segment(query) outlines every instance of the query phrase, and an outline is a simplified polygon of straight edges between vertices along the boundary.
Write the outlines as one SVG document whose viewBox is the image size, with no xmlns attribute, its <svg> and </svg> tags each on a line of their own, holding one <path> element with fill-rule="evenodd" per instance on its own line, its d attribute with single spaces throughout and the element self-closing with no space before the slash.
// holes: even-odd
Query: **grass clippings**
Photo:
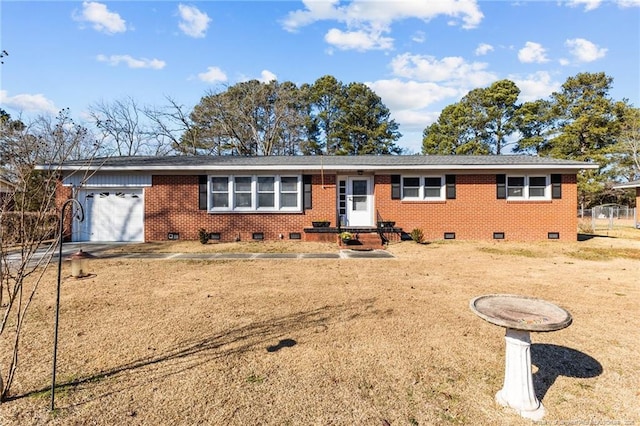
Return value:
<svg viewBox="0 0 640 426">
<path fill-rule="evenodd" d="M 56 412 L 48 411 L 56 273 L 50 270 L 33 303 L 22 340 L 21 362 L 10 400 L 0 405 L 1 426 L 54 424 L 137 425 L 175 424 L 362 425 L 447 425 L 451 424 L 528 425 L 532 423 L 495 404 L 494 397 L 502 385 L 504 370 L 504 330 L 475 316 L 467 306 L 474 296 L 492 293 L 513 293 L 542 298 L 565 308 L 574 316 L 572 326 L 553 333 L 531 333 L 535 391 L 547 409 L 547 423 L 640 423 L 640 359 L 637 354 L 640 260 L 620 255 L 596 262 L 570 255 L 583 249 L 640 250 L 640 241 L 593 238 L 582 243 L 532 243 L 528 249 L 543 256 L 520 255 L 522 244 L 499 242 L 500 253 L 481 249 L 489 243 L 460 242 L 419 245 L 408 242 L 388 246 L 395 259 L 299 259 L 196 261 L 103 258 L 92 261 L 91 269 L 97 276 L 83 281 L 65 280 L 62 285 Z M 0 365 L 6 365 L 9 342 L 0 338 Z"/>
</svg>

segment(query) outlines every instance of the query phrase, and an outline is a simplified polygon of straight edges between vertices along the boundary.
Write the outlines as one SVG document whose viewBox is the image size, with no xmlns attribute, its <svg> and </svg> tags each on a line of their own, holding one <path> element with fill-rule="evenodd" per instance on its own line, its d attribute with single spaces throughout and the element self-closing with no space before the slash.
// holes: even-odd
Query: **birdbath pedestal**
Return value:
<svg viewBox="0 0 640 426">
<path fill-rule="evenodd" d="M 545 413 L 545 408 L 535 395 L 532 376 L 530 347 L 531 343 L 530 332 L 549 332 L 558 330 L 568 327 L 572 321 L 571 315 L 565 310 L 553 304 L 540 299 L 508 294 L 493 294 L 476 297 L 470 301 L 470 309 L 480 317 L 492 324 L 506 328 L 506 347 L 504 384 L 502 389 L 497 392 L 496 400 L 500 405 L 513 408 L 523 417 L 535 420 L 541 420 Z"/>
</svg>

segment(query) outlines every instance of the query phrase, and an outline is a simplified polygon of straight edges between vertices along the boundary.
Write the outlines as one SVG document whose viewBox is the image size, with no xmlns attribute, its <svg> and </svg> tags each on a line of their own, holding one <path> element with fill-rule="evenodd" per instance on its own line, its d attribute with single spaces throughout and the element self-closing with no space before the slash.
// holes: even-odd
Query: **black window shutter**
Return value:
<svg viewBox="0 0 640 426">
<path fill-rule="evenodd" d="M 208 205 L 207 196 L 207 181 L 208 179 L 206 175 L 198 175 L 198 182 L 199 206 L 199 210 L 207 210 Z"/>
<path fill-rule="evenodd" d="M 560 174 L 552 174 L 551 176 L 552 198 L 555 199 L 561 199 L 562 197 L 562 175 Z"/>
<path fill-rule="evenodd" d="M 303 209 L 312 209 L 312 175 L 303 175 Z"/>
<path fill-rule="evenodd" d="M 497 186 L 496 189 L 496 193 L 497 199 L 506 199 L 506 175 L 504 174 L 500 174 L 496 175 L 496 182 Z"/>
<path fill-rule="evenodd" d="M 391 175 L 391 199 L 400 199 L 401 197 L 401 176 L 399 175 Z"/>
<path fill-rule="evenodd" d="M 456 199 L 456 175 L 447 175 L 445 176 L 446 188 L 446 199 Z"/>
</svg>

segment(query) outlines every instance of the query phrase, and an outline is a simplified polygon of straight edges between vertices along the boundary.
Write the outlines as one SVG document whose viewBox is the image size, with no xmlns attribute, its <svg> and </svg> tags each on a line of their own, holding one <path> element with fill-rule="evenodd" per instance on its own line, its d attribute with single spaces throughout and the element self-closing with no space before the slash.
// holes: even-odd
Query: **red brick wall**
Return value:
<svg viewBox="0 0 640 426">
<path fill-rule="evenodd" d="M 311 227 L 312 220 L 329 219 L 335 226 L 335 176 L 326 176 L 314 175 L 312 179 L 312 208 L 302 213 L 218 213 L 212 214 L 198 208 L 198 176 L 153 176 L 152 186 L 145 189 L 145 241 L 167 240 L 168 232 L 176 232 L 180 234 L 180 239 L 197 240 L 199 229 L 203 228 L 210 233 L 221 233 L 221 241 L 233 241 L 239 236 L 242 241 L 251 241 L 253 232 L 263 232 L 265 240 L 278 239 L 281 233 L 288 240 L 290 232 L 300 232 L 304 238 L 303 229 Z"/>
<path fill-rule="evenodd" d="M 439 202 L 409 202 L 391 199 L 390 175 L 375 176 L 375 207 L 383 219 L 395 221 L 397 226 L 408 232 L 415 228 L 421 228 L 427 240 L 442 239 L 445 232 L 455 232 L 456 239 L 477 240 L 492 240 L 494 232 L 505 232 L 505 240 L 533 241 L 547 239 L 548 232 L 559 232 L 561 240 L 575 241 L 577 236 L 577 191 L 575 175 L 563 175 L 562 186 L 562 199 L 545 201 L 519 202 L 496 199 L 496 187 L 495 175 L 456 175 L 456 199 Z M 242 241 L 252 240 L 252 232 L 263 232 L 265 240 L 278 239 L 281 233 L 288 240 L 290 232 L 300 232 L 305 239 L 304 228 L 309 228 L 313 220 L 328 219 L 336 226 L 336 175 L 313 175 L 312 208 L 302 213 L 285 214 L 281 213 L 210 213 L 198 209 L 198 176 L 153 176 L 152 186 L 145 189 L 145 241 L 166 240 L 168 232 L 178 232 L 181 239 L 198 240 L 198 229 L 203 228 L 208 232 L 220 232 L 222 241 L 234 241 L 238 235 Z"/>
<path fill-rule="evenodd" d="M 337 226 L 336 199 L 336 175 L 328 175 L 324 174 L 325 176 L 317 175 L 312 175 L 312 209 L 307 212 L 310 220 L 304 225 L 309 228 L 311 220 L 321 220 L 325 219 L 330 221 L 332 226 Z"/>
<path fill-rule="evenodd" d="M 426 239 L 443 239 L 444 232 L 455 232 L 456 239 L 475 240 L 491 240 L 494 232 L 504 232 L 506 240 L 531 241 L 546 240 L 549 232 L 559 232 L 561 240 L 575 241 L 577 237 L 577 188 L 575 175 L 563 175 L 562 184 L 562 199 L 543 201 L 509 201 L 502 199 L 496 199 L 496 176 L 492 175 L 456 175 L 456 199 L 437 202 L 409 202 L 398 200 L 391 200 L 390 176 L 376 176 L 375 195 L 378 212 L 386 220 L 396 221 L 396 225 L 408 232 L 415 228 L 421 228 Z"/>
</svg>

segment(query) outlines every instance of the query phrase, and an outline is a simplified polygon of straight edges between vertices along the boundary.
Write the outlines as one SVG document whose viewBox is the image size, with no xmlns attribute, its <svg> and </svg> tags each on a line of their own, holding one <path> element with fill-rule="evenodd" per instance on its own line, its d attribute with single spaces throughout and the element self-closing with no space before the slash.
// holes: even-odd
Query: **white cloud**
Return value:
<svg viewBox="0 0 640 426">
<path fill-rule="evenodd" d="M 221 69 L 217 67 L 208 67 L 206 72 L 198 74 L 198 78 L 202 81 L 208 83 L 223 82 L 227 81 L 227 77 L 225 73 Z"/>
<path fill-rule="evenodd" d="M 566 2 L 566 6 L 575 7 L 579 7 L 584 6 L 585 12 L 591 11 L 599 8 L 604 1 L 602 0 L 570 0 Z M 625 8 L 630 7 L 640 7 L 640 0 L 614 0 L 614 3 L 618 3 L 619 7 Z"/>
<path fill-rule="evenodd" d="M 494 50 L 494 48 L 492 45 L 485 43 L 480 43 L 474 52 L 475 56 L 483 56 Z"/>
<path fill-rule="evenodd" d="M 435 83 L 423 83 L 412 81 L 402 81 L 398 79 L 391 79 L 364 83 L 380 96 L 385 105 L 390 109 L 392 118 L 400 125 L 400 130 L 403 135 L 404 145 L 412 152 L 419 152 L 421 148 L 422 132 L 426 127 L 436 121 L 440 114 L 439 105 L 435 105 L 449 98 L 451 103 L 459 100 L 461 95 L 457 89 L 443 86 Z"/>
<path fill-rule="evenodd" d="M 393 38 L 382 37 L 380 33 L 361 31 L 350 31 L 344 32 L 335 28 L 330 30 L 329 30 L 325 36 L 325 41 L 329 44 L 334 46 L 342 50 L 351 50 L 351 49 L 360 51 L 373 50 L 384 50 L 391 49 L 393 45 Z"/>
<path fill-rule="evenodd" d="M 0 90 L 0 105 L 2 105 L 17 111 L 33 112 L 40 113 L 48 113 L 55 114 L 59 112 L 59 108 L 55 106 L 54 102 L 48 99 L 42 94 L 20 94 L 13 96 L 9 96 L 7 90 Z"/>
<path fill-rule="evenodd" d="M 348 24 L 358 22 L 381 23 L 386 25 L 394 21 L 411 18 L 427 21 L 442 15 L 460 20 L 464 28 L 476 28 L 483 17 L 476 0 L 442 0 L 438 1 L 408 0 L 396 2 L 361 0 L 355 0 L 341 7 L 339 0 L 328 0 L 324 1 L 312 0 L 303 0 L 306 9 L 291 12 L 283 22 L 285 29 L 292 31 L 320 20 L 334 20 Z"/>
<path fill-rule="evenodd" d="M 533 42 L 528 41 L 523 48 L 518 51 L 518 59 L 523 63 L 541 63 L 548 62 L 548 58 L 546 56 L 546 50 L 541 44 Z"/>
<path fill-rule="evenodd" d="M 479 87 L 485 87 L 498 79 L 494 73 L 487 71 L 487 64 L 478 62 L 469 63 L 460 57 L 448 57 L 437 59 L 431 56 L 415 55 L 404 53 L 393 58 L 390 64 L 394 78 L 366 83 L 374 92 L 380 96 L 392 112 L 393 118 L 400 124 L 402 133 L 414 132 L 416 141 L 422 140 L 420 135 L 423 129 L 438 119 L 440 109 L 445 105 L 457 102 L 471 89 Z M 412 146 L 416 151 L 420 151 L 419 142 L 415 142 L 416 146 Z"/>
<path fill-rule="evenodd" d="M 585 10 L 585 11 L 589 11 L 594 10 L 598 8 L 602 2 L 602 0 L 569 0 L 567 3 L 568 6 L 573 7 L 577 7 L 584 6 Z"/>
<path fill-rule="evenodd" d="M 433 123 L 436 122 L 440 115 L 440 111 L 412 110 L 399 110 L 392 113 L 394 120 L 402 127 L 401 131 L 405 137 L 407 136 L 407 132 L 420 132 L 417 136 L 419 141 L 421 142 L 421 136 L 424 129 Z M 419 152 L 421 147 L 419 146 L 410 146 L 415 152 Z"/>
<path fill-rule="evenodd" d="M 206 13 L 202 12 L 194 6 L 190 6 L 179 4 L 178 9 L 181 20 L 178 25 L 181 30 L 188 36 L 196 38 L 201 38 L 205 37 L 211 19 Z"/>
<path fill-rule="evenodd" d="M 640 0 L 618 0 L 618 2 L 619 6 L 624 8 L 629 7 L 640 7 Z"/>
<path fill-rule="evenodd" d="M 561 82 L 553 81 L 551 75 L 545 71 L 540 71 L 525 77 L 522 77 L 515 75 L 508 76 L 507 78 L 515 83 L 521 91 L 519 97 L 519 101 L 524 102 L 528 102 L 549 97 L 554 91 L 558 91 L 561 87 Z"/>
<path fill-rule="evenodd" d="M 439 16 L 446 16 L 454 19 L 454 23 L 460 24 L 465 28 L 476 28 L 484 17 L 475 0 L 445 0 L 437 1 L 409 0 L 398 2 L 354 0 L 347 4 L 343 5 L 337 0 L 303 0 L 306 9 L 290 12 L 282 22 L 284 28 L 289 31 L 294 31 L 318 21 L 329 20 L 341 23 L 347 27 L 343 30 L 335 29 L 326 34 L 325 39 L 329 42 L 334 42 L 340 49 L 391 49 L 393 40 L 380 35 L 390 31 L 390 25 L 396 21 L 413 18 L 428 21 Z"/>
<path fill-rule="evenodd" d="M 272 81 L 277 80 L 277 75 L 272 72 L 268 70 L 264 70 L 261 72 L 261 76 L 258 80 L 262 82 L 263 83 L 268 83 Z"/>
<path fill-rule="evenodd" d="M 403 81 L 399 79 L 393 79 L 389 80 L 381 80 L 366 83 L 371 89 L 383 99 L 385 104 L 392 110 L 410 110 L 421 109 L 448 98 L 453 98 L 459 96 L 460 92 L 455 88 L 437 84 L 432 82 Z"/>
<path fill-rule="evenodd" d="M 299 28 L 321 20 L 337 20 L 341 14 L 335 6 L 338 5 L 340 0 L 332 0 L 318 1 L 302 0 L 307 10 L 297 10 L 289 13 L 286 19 L 282 20 L 282 24 L 285 29 L 289 31 L 295 31 Z"/>
<path fill-rule="evenodd" d="M 166 62 L 158 59 L 153 59 L 141 58 L 137 59 L 132 57 L 129 55 L 112 55 L 108 56 L 101 54 L 96 57 L 99 62 L 103 62 L 107 63 L 112 66 L 116 66 L 121 63 L 125 63 L 128 67 L 136 69 L 141 68 L 161 69 L 166 66 Z"/>
<path fill-rule="evenodd" d="M 568 47 L 571 54 L 578 62 L 592 62 L 598 59 L 602 58 L 606 55 L 607 49 L 598 47 L 597 45 L 585 39 L 579 38 L 566 40 L 565 45 Z"/>
<path fill-rule="evenodd" d="M 445 83 L 449 86 L 459 87 L 463 90 L 467 88 L 483 87 L 497 80 L 497 75 L 486 70 L 488 66 L 486 63 L 478 62 L 467 63 L 463 57 L 446 57 L 439 60 L 431 56 L 425 55 L 413 55 L 406 53 L 397 56 L 391 60 L 391 67 L 394 75 L 401 77 L 422 81 L 439 82 Z"/>
<path fill-rule="evenodd" d="M 108 10 L 106 5 L 98 2 L 82 2 L 82 10 L 80 13 L 74 12 L 73 19 L 80 22 L 86 22 L 91 24 L 92 28 L 99 32 L 103 32 L 107 34 L 113 34 L 127 31 L 126 22 L 119 14 Z"/>
<path fill-rule="evenodd" d="M 417 31 L 412 37 L 412 41 L 413 41 L 417 43 L 421 43 L 425 42 L 426 38 L 426 36 L 424 32 L 422 31 Z"/>
<path fill-rule="evenodd" d="M 259 77 L 249 76 L 245 74 L 241 74 L 237 80 L 241 82 L 246 82 L 254 80 L 267 84 L 274 80 L 277 81 L 277 75 L 269 70 L 262 70 Z"/>
</svg>

